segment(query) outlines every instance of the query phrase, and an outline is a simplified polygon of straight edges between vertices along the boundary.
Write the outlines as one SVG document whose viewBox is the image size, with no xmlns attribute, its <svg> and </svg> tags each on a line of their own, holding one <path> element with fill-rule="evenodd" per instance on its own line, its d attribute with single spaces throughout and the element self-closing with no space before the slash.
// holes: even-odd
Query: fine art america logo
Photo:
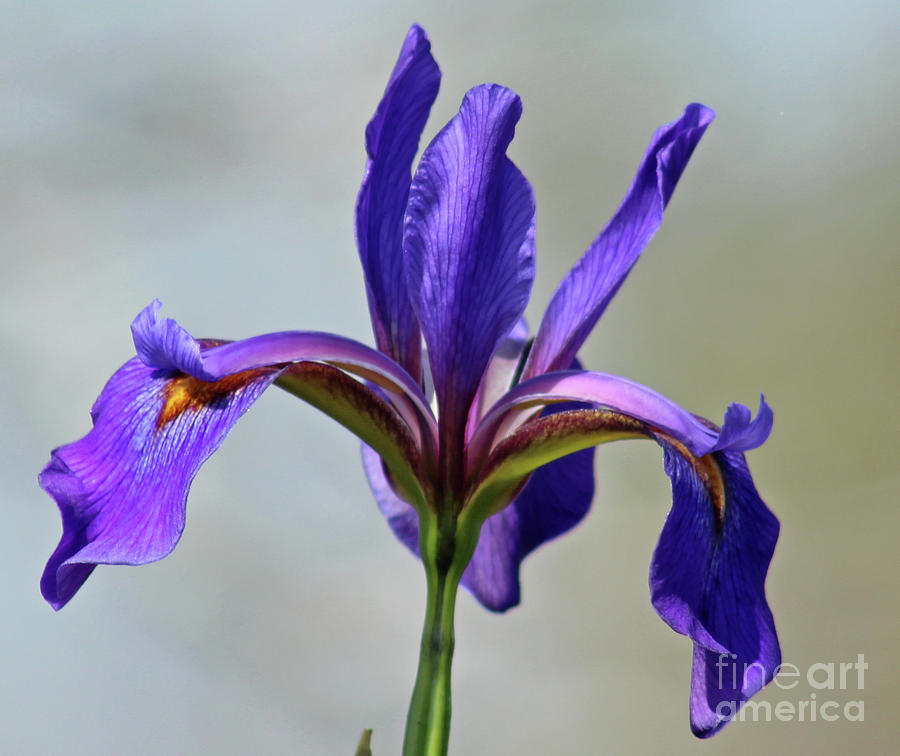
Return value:
<svg viewBox="0 0 900 756">
<path fill-rule="evenodd" d="M 796 665 L 786 662 L 777 667 L 773 685 L 784 691 L 795 690 L 790 698 L 775 701 L 753 700 L 746 701 L 735 717 L 738 721 L 833 722 L 841 719 L 853 722 L 865 722 L 863 701 L 861 697 L 847 698 L 854 693 L 840 694 L 834 691 L 862 691 L 864 687 L 864 675 L 869 666 L 862 654 L 858 654 L 856 662 L 817 662 L 808 667 L 804 675 Z M 737 693 L 744 685 L 763 674 L 764 670 L 758 665 L 739 665 L 733 655 L 721 654 L 716 664 L 719 692 L 733 691 Z M 716 714 L 723 719 L 734 715 L 740 702 L 725 698 L 716 707 Z M 803 679 L 808 686 L 805 699 L 799 697 L 801 692 L 796 689 Z"/>
</svg>

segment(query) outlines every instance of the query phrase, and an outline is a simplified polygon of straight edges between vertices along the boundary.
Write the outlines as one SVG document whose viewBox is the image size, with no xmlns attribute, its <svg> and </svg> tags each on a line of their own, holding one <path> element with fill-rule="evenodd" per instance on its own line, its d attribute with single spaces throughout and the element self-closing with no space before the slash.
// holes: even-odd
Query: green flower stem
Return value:
<svg viewBox="0 0 900 756">
<path fill-rule="evenodd" d="M 448 746 L 451 710 L 451 666 L 454 647 L 454 618 L 455 602 L 459 580 L 472 555 L 477 538 L 459 538 L 456 516 L 452 514 L 436 515 L 430 512 L 420 517 L 420 549 L 427 576 L 427 605 L 417 675 L 408 716 L 402 756 L 445 756 Z M 452 507 L 445 508 L 452 513 Z"/>
</svg>

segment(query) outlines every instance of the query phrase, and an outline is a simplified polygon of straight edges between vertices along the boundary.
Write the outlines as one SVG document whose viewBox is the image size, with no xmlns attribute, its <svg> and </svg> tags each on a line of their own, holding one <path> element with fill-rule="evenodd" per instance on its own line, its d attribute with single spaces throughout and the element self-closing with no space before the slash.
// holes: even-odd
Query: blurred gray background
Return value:
<svg viewBox="0 0 900 756">
<path fill-rule="evenodd" d="M 587 366 L 641 380 L 698 413 L 719 419 L 729 400 L 754 405 L 762 389 L 777 413 L 771 441 L 748 455 L 759 489 L 784 526 L 767 585 L 786 659 L 804 672 L 813 664 L 867 659 L 864 690 L 815 691 L 804 678 L 792 691 L 769 687 L 764 701 L 864 700 L 865 722 L 737 722 L 703 747 L 707 753 L 883 753 L 900 737 L 897 684 L 898 308 L 899 16 L 892 2 L 620 3 L 347 3 L 257 2 L 5 2 L 0 7 L 0 404 L 3 525 L 0 529 L 0 752 L 14 754 L 352 753 L 362 727 L 375 727 L 375 754 L 398 753 L 416 661 L 424 594 L 421 568 L 389 533 L 369 495 L 353 437 L 310 408 L 273 390 L 245 417 L 193 485 L 185 535 L 172 557 L 146 568 L 99 568 L 71 605 L 56 615 L 42 602 L 36 582 L 61 530 L 56 508 L 34 481 L 52 448 L 89 430 L 88 410 L 109 374 L 133 354 L 128 323 L 154 296 L 195 335 L 235 338 L 287 328 L 327 329 L 372 343 L 351 216 L 364 161 L 363 134 L 411 21 L 425 25 L 445 76 L 426 139 L 452 115 L 467 87 L 492 79 L 518 90 L 526 108 L 510 153 L 534 185 L 538 204 L 538 278 L 529 315 L 535 324 L 555 285 L 616 208 L 653 130 L 696 99 L 719 111 L 672 200 L 665 223 L 581 354 Z M 465 593 L 459 598 L 452 748 L 458 754 L 693 752 L 700 747 L 688 730 L 690 643 L 658 621 L 648 601 L 647 569 L 671 496 L 654 444 L 621 444 L 598 452 L 595 508 L 583 526 L 525 562 L 523 605 L 504 616 L 488 615 Z"/>
</svg>

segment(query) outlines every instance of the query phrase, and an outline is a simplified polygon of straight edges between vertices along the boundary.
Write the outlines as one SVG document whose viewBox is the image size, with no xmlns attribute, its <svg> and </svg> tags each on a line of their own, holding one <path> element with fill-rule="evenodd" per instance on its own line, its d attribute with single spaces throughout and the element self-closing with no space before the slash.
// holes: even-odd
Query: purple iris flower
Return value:
<svg viewBox="0 0 900 756">
<path fill-rule="evenodd" d="M 694 641 L 690 710 L 693 732 L 706 737 L 721 728 L 747 699 L 772 679 L 781 655 L 763 585 L 780 527 L 754 487 L 743 453 L 764 443 L 772 426 L 772 412 L 762 399 L 756 417 L 738 403 L 727 408 L 721 427 L 689 413 L 653 390 L 621 377 L 581 369 L 575 355 L 659 226 L 672 191 L 715 113 L 701 104 L 689 104 L 679 119 L 656 130 L 621 206 L 557 289 L 532 340 L 522 317 L 535 275 L 535 203 L 529 182 L 505 154 L 522 110 L 518 95 L 496 84 L 478 86 L 466 93 L 458 113 L 427 146 L 413 174 L 413 160 L 441 78 L 424 31 L 413 25 L 366 134 L 367 165 L 356 207 L 356 231 L 377 349 L 327 332 L 285 331 L 232 342 L 195 339 L 172 319 L 158 319 L 159 301 L 152 302 L 131 323 L 137 354 L 112 376 L 92 409 L 93 428 L 83 439 L 55 450 L 39 481 L 60 507 L 64 533 L 40 581 L 43 596 L 57 610 L 69 601 L 98 564 L 144 564 L 169 555 L 183 532 L 187 491 L 197 470 L 266 388 L 275 384 L 328 413 L 362 439 L 364 466 L 379 506 L 399 540 L 438 569 L 457 570 L 463 583 L 486 608 L 501 612 L 520 602 L 519 565 L 533 549 L 575 526 L 587 513 L 593 494 L 593 446 L 612 440 L 646 438 L 660 445 L 674 502 L 653 555 L 650 573 L 651 602 L 664 622 Z"/>
</svg>

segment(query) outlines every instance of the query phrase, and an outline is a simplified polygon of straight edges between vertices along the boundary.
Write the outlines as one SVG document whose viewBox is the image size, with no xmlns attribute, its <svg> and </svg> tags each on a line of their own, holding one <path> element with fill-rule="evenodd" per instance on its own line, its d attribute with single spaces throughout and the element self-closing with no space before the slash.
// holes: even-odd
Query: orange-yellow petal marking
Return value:
<svg viewBox="0 0 900 756">
<path fill-rule="evenodd" d="M 163 404 L 156 422 L 156 429 L 159 430 L 189 410 L 196 412 L 222 399 L 246 386 L 257 378 L 276 371 L 272 368 L 258 368 L 234 374 L 214 382 L 203 381 L 192 376 L 181 373 L 169 380 L 163 390 Z"/>
<path fill-rule="evenodd" d="M 725 502 L 725 489 L 720 469 L 713 455 L 709 454 L 699 457 L 692 454 L 684 445 L 667 435 L 660 433 L 665 439 L 672 446 L 689 462 L 709 493 L 713 506 L 717 530 L 721 529 L 724 516 Z"/>
</svg>

